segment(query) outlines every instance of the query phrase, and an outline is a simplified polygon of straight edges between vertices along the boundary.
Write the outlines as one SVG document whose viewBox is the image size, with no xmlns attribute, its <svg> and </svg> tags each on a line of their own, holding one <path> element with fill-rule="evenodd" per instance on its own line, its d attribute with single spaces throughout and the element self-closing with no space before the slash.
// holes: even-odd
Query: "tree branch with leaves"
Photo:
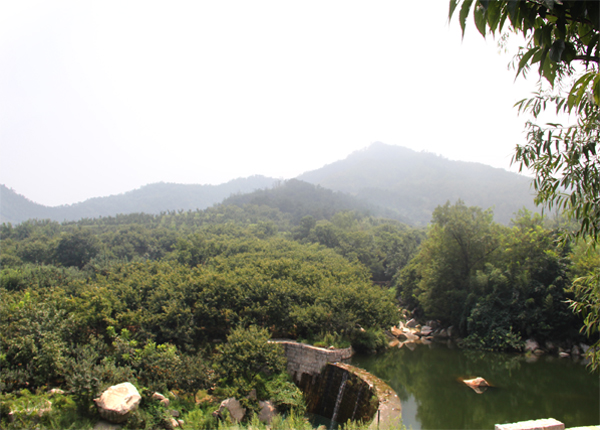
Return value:
<svg viewBox="0 0 600 430">
<path fill-rule="evenodd" d="M 593 0 L 562 1 L 558 0 L 530 0 L 518 1 L 496 0 L 450 0 L 449 19 L 458 11 L 458 18 L 464 36 L 468 17 L 472 15 L 475 26 L 483 36 L 505 37 L 519 34 L 525 41 L 515 54 L 514 61 L 517 76 L 526 77 L 533 66 L 538 68 L 538 90 L 532 97 L 517 101 L 518 112 L 531 115 L 532 119 L 526 123 L 527 143 L 517 145 L 513 160 L 523 170 L 530 170 L 535 176 L 533 184 L 537 194 L 536 203 L 550 209 L 557 208 L 577 222 L 577 230 L 563 232 L 562 240 L 585 240 L 591 252 L 598 246 L 600 230 L 600 2 Z M 597 334 L 600 317 L 600 268 L 593 268 L 588 274 L 575 281 L 573 286 L 578 298 L 572 302 L 572 310 L 585 318 L 583 330 L 591 337 Z M 539 125 L 540 115 L 551 110 L 574 120 L 574 124 L 564 125 L 556 122 Z M 590 353 L 594 369 L 600 366 L 600 341 L 596 341 Z"/>
</svg>

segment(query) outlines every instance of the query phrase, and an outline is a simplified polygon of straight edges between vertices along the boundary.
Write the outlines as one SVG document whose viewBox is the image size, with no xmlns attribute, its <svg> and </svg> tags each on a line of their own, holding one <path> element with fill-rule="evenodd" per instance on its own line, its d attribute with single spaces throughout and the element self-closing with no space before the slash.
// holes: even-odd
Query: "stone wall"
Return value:
<svg viewBox="0 0 600 430">
<path fill-rule="evenodd" d="M 352 348 L 342 349 L 325 349 L 290 341 L 274 341 L 283 345 L 288 362 L 288 371 L 304 394 L 308 411 L 344 424 L 347 420 L 372 421 L 371 428 L 378 429 L 397 428 L 401 419 L 401 405 L 398 396 L 385 382 L 365 371 L 345 363 L 353 354 Z"/>
<path fill-rule="evenodd" d="M 292 341 L 280 340 L 273 340 L 284 347 L 288 363 L 287 370 L 297 384 L 301 385 L 302 380 L 308 377 L 314 378 L 320 374 L 325 365 L 329 363 L 342 362 L 351 358 L 353 354 L 352 348 L 340 349 L 326 349 L 313 346 Z"/>
</svg>

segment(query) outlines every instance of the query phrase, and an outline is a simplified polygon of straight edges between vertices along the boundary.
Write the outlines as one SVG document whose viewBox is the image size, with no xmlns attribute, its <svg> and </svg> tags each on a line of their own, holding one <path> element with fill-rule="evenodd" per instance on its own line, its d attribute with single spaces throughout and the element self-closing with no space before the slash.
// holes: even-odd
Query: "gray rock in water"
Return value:
<svg viewBox="0 0 600 430">
<path fill-rule="evenodd" d="M 406 327 L 413 328 L 415 328 L 417 325 L 417 321 L 413 318 L 414 319 L 410 319 L 406 324 Z"/>
<path fill-rule="evenodd" d="M 113 423 L 121 423 L 127 420 L 130 413 L 138 408 L 141 398 L 136 388 L 131 383 L 128 382 L 109 387 L 99 398 L 93 399 L 102 418 Z"/>
<path fill-rule="evenodd" d="M 446 329 L 442 329 L 435 333 L 434 332 L 434 336 L 440 338 L 444 338 L 444 339 L 449 337 L 448 333 Z"/>
<path fill-rule="evenodd" d="M 432 332 L 433 331 L 431 327 L 427 325 L 421 327 L 421 331 L 420 332 L 422 336 L 429 336 Z"/>
<path fill-rule="evenodd" d="M 539 349 L 539 345 L 535 340 L 531 339 L 527 339 L 525 343 L 525 352 L 533 352 L 537 349 Z"/>
</svg>

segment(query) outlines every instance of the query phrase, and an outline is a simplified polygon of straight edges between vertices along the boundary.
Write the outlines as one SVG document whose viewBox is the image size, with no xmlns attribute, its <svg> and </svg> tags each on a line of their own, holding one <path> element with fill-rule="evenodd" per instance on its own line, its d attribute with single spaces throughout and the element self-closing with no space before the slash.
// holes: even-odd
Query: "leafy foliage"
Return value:
<svg viewBox="0 0 600 430">
<path fill-rule="evenodd" d="M 569 288 L 569 277 L 565 250 L 554 243 L 553 233 L 542 228 L 540 217 L 523 211 L 515 221 L 515 226 L 509 229 L 492 223 L 490 214 L 475 208 L 468 208 L 460 201 L 453 206 L 439 207 L 434 214 L 434 223 L 417 256 L 399 275 L 396 281 L 400 297 L 407 303 L 416 307 L 428 318 L 439 319 L 456 327 L 465 336 L 467 345 L 478 348 L 495 350 L 520 349 L 525 338 L 533 337 L 541 341 L 552 339 L 576 339 L 580 323 L 568 308 L 567 299 L 572 298 Z"/>
<path fill-rule="evenodd" d="M 519 111 L 531 114 L 535 120 L 552 105 L 558 113 L 572 114 L 575 118 L 575 124 L 567 126 L 555 123 L 540 126 L 531 121 L 527 123 L 529 141 L 524 145 L 518 145 L 513 160 L 520 164 L 520 169 L 531 169 L 536 176 L 533 184 L 537 192 L 536 202 L 550 208 L 555 207 L 562 209 L 579 224 L 574 232 L 563 232 L 563 241 L 573 237 L 587 240 L 591 248 L 596 248 L 600 232 L 600 103 L 600 3 L 593 0 L 567 1 L 494 1 L 450 0 L 449 17 L 460 8 L 459 21 L 464 34 L 468 15 L 472 10 L 476 27 L 483 36 L 501 34 L 506 25 L 512 32 L 522 35 L 526 41 L 515 56 L 517 75 L 527 73 L 532 66 L 538 66 L 539 90 L 532 98 L 521 100 L 517 104 Z M 596 267 L 575 284 L 578 295 L 572 309 L 585 315 L 586 320 L 585 333 L 595 334 L 600 312 L 598 267 Z M 600 340 L 591 348 L 594 368 L 600 363 Z M 542 77 L 552 87 L 548 90 L 544 88 Z"/>
</svg>

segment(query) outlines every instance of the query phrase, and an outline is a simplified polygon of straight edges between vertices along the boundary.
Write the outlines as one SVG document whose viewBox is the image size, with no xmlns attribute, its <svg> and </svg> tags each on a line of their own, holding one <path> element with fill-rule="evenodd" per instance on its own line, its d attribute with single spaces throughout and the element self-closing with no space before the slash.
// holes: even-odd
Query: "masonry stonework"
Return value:
<svg viewBox="0 0 600 430">
<path fill-rule="evenodd" d="M 318 376 L 327 363 L 331 363 L 348 361 L 354 353 L 351 347 L 344 349 L 326 349 L 313 346 L 292 341 L 276 340 L 276 342 L 283 346 L 288 363 L 287 370 L 297 384 L 300 384 L 304 375 L 312 377 Z"/>
</svg>

